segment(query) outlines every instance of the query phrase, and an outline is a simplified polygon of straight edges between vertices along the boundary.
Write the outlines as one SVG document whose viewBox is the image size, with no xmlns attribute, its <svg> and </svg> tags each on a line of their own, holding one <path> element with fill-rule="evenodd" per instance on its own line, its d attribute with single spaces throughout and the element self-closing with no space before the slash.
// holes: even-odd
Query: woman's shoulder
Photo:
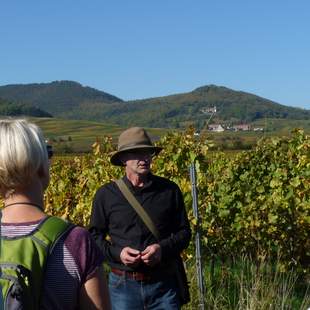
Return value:
<svg viewBox="0 0 310 310">
<path fill-rule="evenodd" d="M 90 278 L 96 268 L 101 265 L 104 259 L 102 254 L 92 237 L 90 233 L 84 227 L 76 226 L 70 230 L 70 232 L 64 237 L 63 244 L 74 260 L 78 267 L 84 277 L 84 281 Z"/>
<path fill-rule="evenodd" d="M 70 251 L 73 256 L 77 254 L 84 253 L 82 254 L 88 255 L 89 253 L 95 245 L 90 234 L 85 228 L 78 226 L 74 226 L 67 234 L 63 240 L 64 244 Z"/>
</svg>

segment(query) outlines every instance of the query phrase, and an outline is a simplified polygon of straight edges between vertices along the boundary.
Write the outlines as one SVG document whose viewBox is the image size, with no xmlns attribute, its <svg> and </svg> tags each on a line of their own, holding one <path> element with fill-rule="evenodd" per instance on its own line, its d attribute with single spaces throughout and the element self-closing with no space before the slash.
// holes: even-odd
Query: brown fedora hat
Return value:
<svg viewBox="0 0 310 310">
<path fill-rule="evenodd" d="M 120 157 L 121 154 L 127 152 L 134 150 L 143 149 L 149 149 L 153 151 L 157 155 L 162 149 L 161 147 L 157 147 L 153 145 L 150 138 L 144 128 L 138 127 L 131 127 L 120 134 L 118 141 L 118 150 L 112 154 L 110 160 L 113 165 L 120 166 L 125 165 L 121 162 Z"/>
</svg>

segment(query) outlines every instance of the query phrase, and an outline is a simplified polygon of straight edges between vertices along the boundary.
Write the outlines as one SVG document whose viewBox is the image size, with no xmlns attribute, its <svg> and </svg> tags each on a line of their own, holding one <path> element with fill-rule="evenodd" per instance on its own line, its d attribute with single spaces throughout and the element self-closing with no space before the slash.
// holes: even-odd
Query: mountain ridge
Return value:
<svg viewBox="0 0 310 310">
<path fill-rule="evenodd" d="M 243 91 L 238 91 L 222 86 L 211 84 L 198 87 L 191 91 L 164 96 L 125 101 L 115 96 L 88 86 L 84 86 L 74 81 L 54 81 L 49 83 L 15 84 L 0 86 L 0 96 L 10 101 L 27 104 L 43 110 L 57 117 L 68 119 L 76 119 L 98 121 L 107 121 L 122 126 L 138 125 L 147 127 L 180 128 L 192 125 L 198 128 L 204 126 L 206 122 L 206 115 L 201 111 L 205 108 L 216 107 L 217 112 L 213 117 L 213 122 L 251 122 L 264 118 L 274 118 L 304 120 L 310 119 L 310 110 L 286 106 L 268 99 Z"/>
<path fill-rule="evenodd" d="M 72 81 L 65 80 L 61 81 L 53 81 L 49 83 L 14 84 L 0 86 L 0 97 L 15 102 L 30 104 L 46 111 L 49 113 L 57 115 L 59 113 L 63 110 L 64 106 L 69 110 L 73 108 L 82 101 L 111 103 L 110 102 L 122 101 L 122 99 L 107 93 L 88 86 L 84 86 L 78 82 Z M 49 104 L 54 104 L 52 109 Z"/>
</svg>

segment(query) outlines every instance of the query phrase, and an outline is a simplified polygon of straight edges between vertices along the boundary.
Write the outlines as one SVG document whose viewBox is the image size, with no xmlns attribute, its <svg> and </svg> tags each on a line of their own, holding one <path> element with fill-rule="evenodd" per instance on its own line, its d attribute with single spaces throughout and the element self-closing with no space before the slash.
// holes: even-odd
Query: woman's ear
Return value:
<svg viewBox="0 0 310 310">
<path fill-rule="evenodd" d="M 44 191 L 47 188 L 50 180 L 50 175 L 49 168 L 48 164 L 46 167 L 42 166 L 39 168 L 37 174 L 42 185 Z"/>
</svg>

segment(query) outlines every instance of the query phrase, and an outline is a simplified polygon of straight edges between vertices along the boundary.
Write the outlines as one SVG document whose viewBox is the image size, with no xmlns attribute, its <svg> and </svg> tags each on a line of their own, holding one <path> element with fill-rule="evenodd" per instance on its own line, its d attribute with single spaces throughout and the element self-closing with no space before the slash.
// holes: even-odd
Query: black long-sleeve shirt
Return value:
<svg viewBox="0 0 310 310">
<path fill-rule="evenodd" d="M 149 174 L 148 181 L 145 186 L 141 188 L 133 186 L 126 176 L 122 178 L 126 184 L 139 202 L 149 215 L 154 223 L 160 235 L 159 242 L 155 238 L 145 225 L 142 220 L 120 191 L 116 184 L 112 182 L 99 188 L 94 198 L 90 224 L 90 231 L 104 255 L 109 264 L 113 267 L 125 270 L 133 270 L 133 269 L 122 264 L 120 257 L 121 250 L 127 246 L 142 251 L 149 245 L 156 243 L 160 244 L 162 253 L 162 264 L 154 268 L 161 268 L 161 265 L 170 260 L 175 258 L 183 249 L 187 247 L 190 240 L 191 234 L 190 227 L 186 213 L 181 191 L 176 184 L 164 178 Z M 150 267 L 140 264 L 135 270 L 146 270 Z M 110 237 L 106 241 L 106 235 Z"/>
</svg>

